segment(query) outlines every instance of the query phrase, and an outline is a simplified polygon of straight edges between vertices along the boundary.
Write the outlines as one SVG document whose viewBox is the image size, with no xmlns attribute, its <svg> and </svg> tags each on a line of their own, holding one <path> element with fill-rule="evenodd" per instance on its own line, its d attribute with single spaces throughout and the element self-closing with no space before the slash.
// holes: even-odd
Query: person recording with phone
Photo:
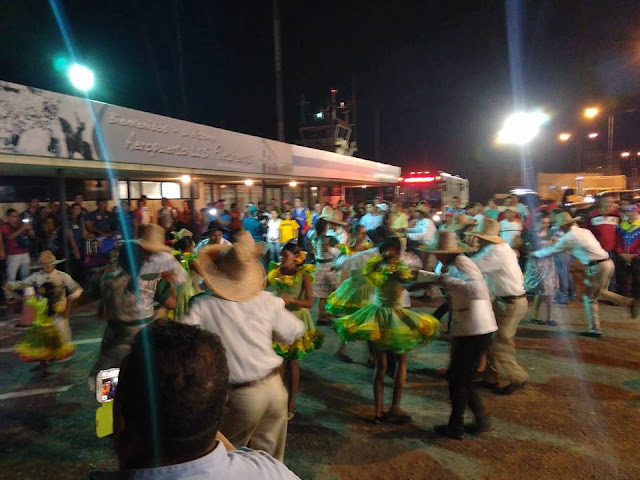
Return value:
<svg viewBox="0 0 640 480">
<path fill-rule="evenodd" d="M 4 251 L 6 258 L 6 262 L 7 282 L 15 282 L 19 273 L 21 279 L 26 278 L 29 274 L 30 267 L 31 263 L 30 258 L 30 246 L 36 237 L 30 221 L 27 218 L 21 221 L 19 212 L 12 208 L 7 211 L 7 221 L 4 225 L 0 226 L 0 233 L 3 238 Z"/>
<path fill-rule="evenodd" d="M 225 349 L 219 336 L 197 327 L 176 322 L 157 321 L 135 337 L 130 353 L 124 358 L 118 377 L 111 377 L 103 384 L 106 398 L 117 384 L 113 409 L 113 433 L 120 471 L 114 472 L 92 472 L 90 479 L 169 479 L 173 480 L 202 478 L 259 480 L 299 478 L 282 463 L 267 453 L 246 448 L 234 448 L 219 431 L 222 424 L 224 407 L 228 397 L 229 385 L 229 372 Z M 150 369 L 153 371 L 153 382 L 149 382 Z"/>
</svg>

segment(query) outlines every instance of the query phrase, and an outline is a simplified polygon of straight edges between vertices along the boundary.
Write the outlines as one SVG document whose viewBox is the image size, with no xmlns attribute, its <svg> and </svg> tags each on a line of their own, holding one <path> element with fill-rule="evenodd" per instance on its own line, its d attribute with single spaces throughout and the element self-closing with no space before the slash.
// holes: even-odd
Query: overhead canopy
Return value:
<svg viewBox="0 0 640 480">
<path fill-rule="evenodd" d="M 219 176 L 256 176 L 267 179 L 286 179 L 339 181 L 345 184 L 394 184 L 401 173 L 399 167 L 243 134 L 98 102 L 0 81 L 0 161 L 2 171 L 8 175 L 49 175 L 62 166 L 68 175 L 88 176 L 95 170 L 110 167 L 122 178 L 134 176 L 177 175 L 186 173 Z"/>
</svg>

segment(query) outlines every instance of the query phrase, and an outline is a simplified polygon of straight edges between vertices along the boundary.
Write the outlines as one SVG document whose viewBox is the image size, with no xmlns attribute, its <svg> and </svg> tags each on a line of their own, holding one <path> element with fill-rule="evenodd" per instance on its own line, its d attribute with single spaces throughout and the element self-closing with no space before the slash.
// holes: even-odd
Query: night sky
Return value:
<svg viewBox="0 0 640 480">
<path fill-rule="evenodd" d="M 408 167 L 444 170 L 470 178 L 474 196 L 511 187 L 518 177 L 515 152 L 496 149 L 491 142 L 505 115 L 514 108 L 509 56 L 518 39 L 507 35 L 505 2 L 371 1 L 317 2 L 281 0 L 281 12 L 287 142 L 296 143 L 301 94 L 308 99 L 310 113 L 327 103 L 329 88 L 339 89 L 338 100 L 349 100 L 355 81 L 358 106 L 358 156 L 374 159 L 374 115 L 380 110 L 382 161 Z M 138 0 L 95 2 L 69 0 L 61 2 L 79 59 L 96 71 L 97 86 L 93 99 L 269 138 L 276 137 L 271 1 L 159 1 Z M 594 102 L 613 110 L 639 107 L 640 65 L 640 3 L 627 0 L 607 1 L 542 0 L 529 2 L 512 17 L 521 37 L 521 82 L 517 84 L 526 106 L 547 108 L 554 118 L 532 148 L 534 163 L 544 171 L 571 169 L 572 149 L 558 144 L 555 137 L 559 130 L 574 129 L 582 108 Z M 55 55 L 67 53 L 48 1 L 4 0 L 0 4 L 0 79 L 74 95 L 65 76 L 52 67 Z M 640 123 L 633 113 L 619 120 L 618 148 L 640 148 Z M 604 134 L 604 124 L 592 126 Z"/>
</svg>

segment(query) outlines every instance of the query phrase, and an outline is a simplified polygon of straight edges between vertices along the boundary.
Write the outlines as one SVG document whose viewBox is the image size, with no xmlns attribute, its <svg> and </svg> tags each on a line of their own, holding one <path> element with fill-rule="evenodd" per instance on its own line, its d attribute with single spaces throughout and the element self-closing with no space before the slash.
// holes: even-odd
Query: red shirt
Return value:
<svg viewBox="0 0 640 480">
<path fill-rule="evenodd" d="M 20 254 L 29 253 L 29 249 L 20 247 L 18 243 L 18 236 L 10 240 L 8 236 L 16 232 L 20 227 L 14 227 L 8 223 L 4 223 L 0 228 L 0 232 L 3 236 L 3 241 L 6 255 L 16 255 Z"/>
<path fill-rule="evenodd" d="M 590 212 L 588 216 L 587 227 L 593 234 L 599 242 L 603 249 L 609 252 L 615 250 L 617 237 L 616 230 L 621 220 L 619 213 L 615 210 L 610 211 L 605 214 L 597 208 Z"/>
</svg>

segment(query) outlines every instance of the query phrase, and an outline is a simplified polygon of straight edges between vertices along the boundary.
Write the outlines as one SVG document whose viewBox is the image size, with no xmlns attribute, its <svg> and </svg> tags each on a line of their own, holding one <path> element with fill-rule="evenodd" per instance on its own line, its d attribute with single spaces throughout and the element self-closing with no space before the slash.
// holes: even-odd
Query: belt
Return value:
<svg viewBox="0 0 640 480">
<path fill-rule="evenodd" d="M 605 262 L 609 260 L 610 260 L 610 258 L 606 258 L 604 259 L 596 260 L 589 262 L 588 266 L 594 266 L 600 263 Z"/>
<path fill-rule="evenodd" d="M 247 382 L 234 384 L 232 383 L 229 384 L 229 388 L 233 390 L 243 388 L 255 386 L 265 381 L 275 374 L 278 374 L 280 370 L 280 367 L 277 367 L 265 375 L 265 376 L 255 380 Z"/>
<path fill-rule="evenodd" d="M 107 323 L 115 327 L 132 327 L 144 325 L 151 323 L 154 319 L 152 316 L 147 318 L 131 321 L 123 321 L 115 319 L 109 319 Z"/>
<path fill-rule="evenodd" d="M 333 259 L 331 258 L 327 259 L 316 259 L 316 263 L 322 264 L 327 263 L 329 263 L 333 261 Z"/>
<path fill-rule="evenodd" d="M 501 300 L 508 303 L 514 303 L 516 300 L 527 297 L 526 296 L 526 294 L 520 294 L 522 295 L 508 296 L 503 296 L 497 297 Z"/>
</svg>

